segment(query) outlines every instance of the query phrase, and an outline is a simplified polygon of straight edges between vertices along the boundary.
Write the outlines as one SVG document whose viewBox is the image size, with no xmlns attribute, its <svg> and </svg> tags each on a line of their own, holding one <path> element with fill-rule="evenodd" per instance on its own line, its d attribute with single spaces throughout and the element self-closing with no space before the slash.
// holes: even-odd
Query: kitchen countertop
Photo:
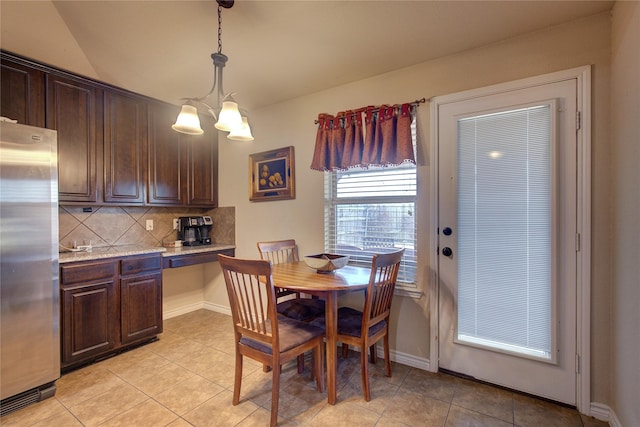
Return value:
<svg viewBox="0 0 640 427">
<path fill-rule="evenodd" d="M 178 248 L 154 247 L 135 245 L 127 245 L 103 247 L 94 247 L 91 252 L 61 252 L 59 255 L 59 264 L 80 261 L 87 261 L 100 259 L 156 253 L 161 253 L 163 257 L 174 257 L 183 255 L 187 256 L 230 249 L 234 249 L 235 245 L 221 244 L 214 244 L 210 245 L 196 246 L 193 247 L 185 246 Z"/>
</svg>

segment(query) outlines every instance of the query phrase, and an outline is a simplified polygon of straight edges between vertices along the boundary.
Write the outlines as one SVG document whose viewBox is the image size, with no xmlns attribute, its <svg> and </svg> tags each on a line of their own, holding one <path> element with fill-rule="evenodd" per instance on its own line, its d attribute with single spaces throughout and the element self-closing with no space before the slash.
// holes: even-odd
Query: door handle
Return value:
<svg viewBox="0 0 640 427">
<path fill-rule="evenodd" d="M 451 257 L 453 253 L 452 249 L 448 247 L 444 247 L 442 250 L 442 253 L 444 256 Z"/>
</svg>

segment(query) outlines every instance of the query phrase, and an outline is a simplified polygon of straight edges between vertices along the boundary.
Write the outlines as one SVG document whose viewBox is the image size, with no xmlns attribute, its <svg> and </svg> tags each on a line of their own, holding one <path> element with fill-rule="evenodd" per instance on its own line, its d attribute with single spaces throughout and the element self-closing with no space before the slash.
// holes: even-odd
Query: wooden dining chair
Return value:
<svg viewBox="0 0 640 427">
<path fill-rule="evenodd" d="M 298 320 L 308 322 L 325 313 L 325 304 L 324 300 L 313 298 L 304 297 L 294 290 L 276 288 L 277 306 L 277 310 L 281 315 Z M 258 242 L 257 246 L 262 260 L 270 260 L 273 264 L 277 264 L 295 262 L 299 261 L 297 246 L 294 239 L 263 242 Z"/>
<path fill-rule="evenodd" d="M 313 350 L 313 373 L 318 391 L 324 392 L 324 376 L 323 345 L 324 329 L 306 323 L 277 315 L 275 288 L 272 282 L 271 263 L 264 260 L 252 260 L 240 259 L 219 254 L 218 259 L 222 269 L 228 294 L 234 328 L 235 344 L 235 373 L 233 397 L 232 402 L 234 406 L 239 403 L 242 377 L 243 357 L 248 357 L 270 367 L 272 372 L 272 396 L 270 425 L 274 427 L 277 423 L 281 365 L 291 360 L 309 350 Z"/>
<path fill-rule="evenodd" d="M 362 311 L 347 307 L 343 307 L 338 310 L 337 328 L 338 335 L 337 339 L 342 343 L 342 357 L 347 358 L 349 345 L 360 347 L 362 384 L 365 401 L 371 401 L 367 357 L 367 350 L 370 350 L 372 363 L 376 362 L 376 343 L 383 338 L 385 366 L 385 375 L 391 377 L 391 368 L 389 350 L 389 335 L 390 311 L 400 264 L 404 249 L 395 252 L 373 255 L 371 275 L 368 286 L 365 291 L 365 297 L 364 306 Z"/>
<path fill-rule="evenodd" d="M 288 289 L 280 288 L 276 288 L 277 312 L 281 315 L 301 321 L 308 322 L 324 314 L 325 310 L 325 301 L 320 299 L 304 297 L 298 292 Z M 270 261 L 275 264 L 287 263 L 299 261 L 297 245 L 294 239 L 288 239 L 286 240 L 259 242 L 257 244 L 261 259 Z M 304 372 L 304 355 L 299 355 L 297 362 L 297 367 L 298 373 Z"/>
</svg>

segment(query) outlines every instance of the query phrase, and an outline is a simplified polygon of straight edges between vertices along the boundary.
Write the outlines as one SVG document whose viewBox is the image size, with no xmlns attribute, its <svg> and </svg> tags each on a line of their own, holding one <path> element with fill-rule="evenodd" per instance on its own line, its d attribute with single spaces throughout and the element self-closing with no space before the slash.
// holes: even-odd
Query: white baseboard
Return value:
<svg viewBox="0 0 640 427">
<path fill-rule="evenodd" d="M 163 311 L 163 320 L 169 319 L 175 317 L 195 311 L 201 309 L 205 308 L 205 302 L 199 302 L 169 310 Z"/>
<path fill-rule="evenodd" d="M 611 427 L 623 427 L 612 408 L 605 404 L 594 402 L 592 402 L 590 406 L 590 415 L 599 420 L 608 422 Z"/>
<path fill-rule="evenodd" d="M 216 304 L 208 302 L 200 302 L 191 304 L 170 310 L 163 311 L 163 320 L 165 320 L 201 309 L 204 309 L 224 314 L 231 316 L 230 308 Z"/>
<path fill-rule="evenodd" d="M 202 308 L 212 311 L 231 316 L 231 312 L 229 307 L 224 306 L 217 304 L 209 302 L 204 302 L 204 307 Z"/>
<path fill-rule="evenodd" d="M 610 406 L 603 403 L 591 402 L 591 406 L 589 409 L 591 416 L 600 420 L 608 422 L 611 427 L 622 427 L 622 424 L 618 418 L 615 412 Z"/>
<path fill-rule="evenodd" d="M 590 407 L 590 412 L 588 415 L 592 416 L 599 420 L 604 421 L 609 421 L 611 409 L 606 405 L 598 403 L 591 402 Z"/>
<path fill-rule="evenodd" d="M 412 367 L 423 370 L 428 371 L 430 363 L 428 359 L 420 358 L 415 356 L 400 352 L 390 349 L 390 360 L 400 364 Z M 383 359 L 384 353 L 384 349 L 380 343 L 377 347 L 377 356 Z M 350 346 L 350 350 L 358 352 L 361 350 L 359 348 Z M 340 343 L 337 347 L 341 348 Z"/>
<path fill-rule="evenodd" d="M 390 349 L 390 357 L 391 361 L 422 370 L 429 371 L 430 361 L 427 359 L 418 357 Z M 383 357 L 383 350 L 382 346 L 378 346 L 377 351 L 379 357 Z"/>
<path fill-rule="evenodd" d="M 622 427 L 622 424 L 617 417 L 615 413 L 611 408 L 610 410 L 609 419 L 608 421 L 611 427 Z"/>
</svg>

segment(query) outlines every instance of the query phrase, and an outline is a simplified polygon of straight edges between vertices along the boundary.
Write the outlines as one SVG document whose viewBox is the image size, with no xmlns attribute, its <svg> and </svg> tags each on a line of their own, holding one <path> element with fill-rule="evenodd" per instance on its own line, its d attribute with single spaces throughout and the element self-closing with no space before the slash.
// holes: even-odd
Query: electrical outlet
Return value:
<svg viewBox="0 0 640 427">
<path fill-rule="evenodd" d="M 173 220 L 173 230 L 177 230 L 179 227 L 179 219 L 175 218 Z"/>
<path fill-rule="evenodd" d="M 154 227 L 153 220 L 149 219 L 147 220 L 146 221 L 146 230 L 149 231 L 153 231 Z"/>
</svg>

